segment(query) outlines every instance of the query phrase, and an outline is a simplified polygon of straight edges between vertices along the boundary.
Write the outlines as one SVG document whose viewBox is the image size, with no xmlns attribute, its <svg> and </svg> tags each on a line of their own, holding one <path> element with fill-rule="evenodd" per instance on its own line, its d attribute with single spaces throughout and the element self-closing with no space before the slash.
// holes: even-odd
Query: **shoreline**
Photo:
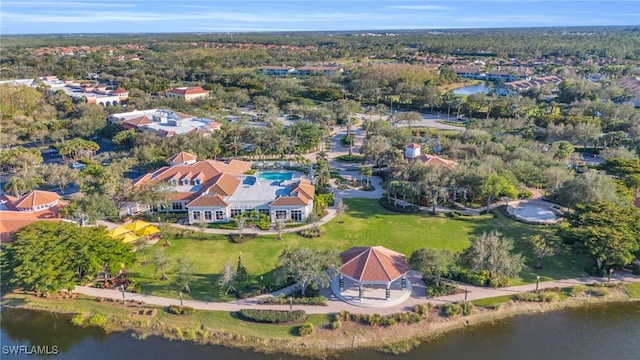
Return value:
<svg viewBox="0 0 640 360">
<path fill-rule="evenodd" d="M 603 297 L 585 297 L 571 298 L 545 303 L 508 301 L 497 306 L 493 310 L 475 305 L 473 313 L 467 316 L 460 315 L 450 318 L 441 317 L 436 309 L 432 309 L 423 320 L 415 324 L 400 323 L 392 326 L 366 325 L 353 321 L 344 321 L 339 329 L 332 330 L 327 324 L 333 316 L 310 315 L 310 322 L 316 322 L 316 332 L 305 337 L 289 335 L 300 325 L 259 325 L 238 320 L 230 312 L 200 310 L 191 316 L 169 315 L 160 307 L 113 302 L 100 302 L 93 298 L 73 296 L 60 299 L 42 299 L 26 293 L 9 293 L 2 296 L 2 306 L 6 307 L 74 315 L 72 322 L 76 325 L 98 324 L 105 332 L 131 332 L 133 336 L 141 340 L 151 336 L 158 336 L 170 340 L 188 341 L 204 345 L 216 345 L 269 354 L 284 354 L 314 358 L 330 358 L 338 356 L 342 353 L 355 350 L 373 350 L 386 353 L 400 354 L 411 351 L 424 342 L 434 340 L 451 331 L 498 321 L 521 315 L 534 315 L 571 308 L 608 303 L 618 303 L 640 301 L 628 296 L 622 288 L 615 288 L 619 290 Z M 239 329 L 224 323 L 225 319 L 233 319 L 240 325 Z M 141 311 L 150 312 L 152 316 L 136 315 Z M 242 327 L 252 328 L 257 331 L 243 331 Z M 99 315 L 104 321 L 94 321 Z M 269 330 L 276 330 L 271 335 Z"/>
</svg>

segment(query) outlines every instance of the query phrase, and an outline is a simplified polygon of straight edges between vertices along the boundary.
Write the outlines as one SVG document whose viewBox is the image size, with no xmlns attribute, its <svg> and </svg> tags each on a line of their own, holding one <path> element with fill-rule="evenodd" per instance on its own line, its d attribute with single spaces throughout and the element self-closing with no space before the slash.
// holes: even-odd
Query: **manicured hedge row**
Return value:
<svg viewBox="0 0 640 360">
<path fill-rule="evenodd" d="M 494 215 L 491 213 L 486 213 L 479 215 L 469 215 L 454 211 L 453 211 L 449 213 L 449 217 L 450 217 L 457 220 L 472 221 L 480 221 L 489 220 L 494 218 Z"/>
<path fill-rule="evenodd" d="M 242 309 L 237 313 L 242 319 L 255 322 L 264 323 L 287 323 L 300 321 L 306 318 L 306 312 L 303 310 L 288 311 L 272 310 L 250 309 Z"/>
<path fill-rule="evenodd" d="M 316 296 L 314 297 L 294 297 L 292 300 L 293 304 L 300 305 L 316 305 L 327 306 L 327 298 L 323 296 Z M 291 303 L 288 297 L 280 296 L 279 297 L 265 298 L 259 301 L 260 304 L 276 304 L 287 305 Z"/>
</svg>

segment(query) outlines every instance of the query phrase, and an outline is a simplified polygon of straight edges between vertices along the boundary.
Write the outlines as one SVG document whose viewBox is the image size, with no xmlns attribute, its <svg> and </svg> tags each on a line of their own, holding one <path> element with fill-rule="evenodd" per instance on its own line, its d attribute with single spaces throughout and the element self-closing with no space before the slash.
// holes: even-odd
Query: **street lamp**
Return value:
<svg viewBox="0 0 640 360">
<path fill-rule="evenodd" d="M 292 296 L 289 296 L 290 308 L 290 312 L 292 312 L 293 298 Z"/>
<path fill-rule="evenodd" d="M 539 288 L 539 283 L 540 277 L 539 274 L 536 278 L 536 292 L 537 292 Z"/>
<path fill-rule="evenodd" d="M 264 293 L 263 279 L 263 275 L 260 276 L 261 294 L 262 293 Z"/>
<path fill-rule="evenodd" d="M 465 286 L 465 291 L 464 302 L 467 303 L 468 291 L 468 286 Z"/>
<path fill-rule="evenodd" d="M 180 300 L 180 306 L 182 309 L 183 305 L 183 295 L 182 291 L 179 292 Z"/>
<path fill-rule="evenodd" d="M 120 289 L 122 293 L 123 303 L 125 303 L 125 289 L 123 285 L 121 285 Z"/>
<path fill-rule="evenodd" d="M 608 282 L 610 282 L 612 274 L 614 270 L 613 268 L 610 268 L 608 274 Z"/>
</svg>

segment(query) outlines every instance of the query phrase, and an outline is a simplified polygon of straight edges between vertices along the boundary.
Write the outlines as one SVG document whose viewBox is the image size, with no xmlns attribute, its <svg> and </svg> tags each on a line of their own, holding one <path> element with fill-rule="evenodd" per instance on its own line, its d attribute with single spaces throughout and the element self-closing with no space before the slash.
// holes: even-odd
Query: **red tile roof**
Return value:
<svg viewBox="0 0 640 360">
<path fill-rule="evenodd" d="M 0 211 L 0 241 L 5 242 L 9 240 L 10 234 L 25 226 L 37 221 L 62 221 L 58 217 L 58 213 L 60 209 L 68 205 L 68 202 L 59 200 L 57 204 L 50 208 L 38 211 L 31 212 L 25 211 L 10 211 L 12 209 Z"/>
<path fill-rule="evenodd" d="M 380 246 L 374 247 L 354 247 L 340 254 L 344 265 L 337 270 L 342 274 L 358 281 L 369 282 L 389 282 L 397 279 L 410 270 L 405 256 L 401 254 Z"/>
<path fill-rule="evenodd" d="M 289 196 L 281 196 L 272 201 L 270 205 L 273 206 L 303 206 L 308 204 L 300 197 Z"/>
<path fill-rule="evenodd" d="M 214 206 L 225 207 L 229 205 L 228 203 L 224 201 L 221 197 L 217 195 L 207 194 L 203 194 L 187 204 L 187 207 L 209 207 Z"/>
<path fill-rule="evenodd" d="M 123 122 L 122 126 L 126 128 L 136 128 L 152 123 L 151 119 L 150 119 L 146 116 L 141 116 L 134 118 L 130 119 L 123 121 Z"/>
<path fill-rule="evenodd" d="M 111 94 L 120 94 L 129 93 L 129 91 L 123 88 L 119 87 L 111 92 L 113 93 Z"/>
<path fill-rule="evenodd" d="M 60 199 L 60 197 L 57 193 L 39 190 L 35 190 L 25 195 L 12 204 L 17 208 L 35 208 L 33 207 L 49 204 L 56 201 Z"/>
<path fill-rule="evenodd" d="M 459 164 L 456 162 L 442 158 L 438 156 L 434 155 L 423 154 L 416 157 L 415 158 L 416 161 L 419 161 L 426 165 L 439 165 L 444 166 L 449 168 L 453 168 Z"/>
<path fill-rule="evenodd" d="M 197 156 L 183 151 L 180 152 L 172 156 L 168 159 L 170 163 L 180 163 L 180 164 L 191 161 L 197 160 Z"/>
<path fill-rule="evenodd" d="M 173 88 L 168 91 L 168 93 L 171 93 L 183 95 L 205 94 L 209 93 L 208 92 L 208 91 L 199 86 L 194 86 L 196 87 L 185 87 Z"/>
</svg>

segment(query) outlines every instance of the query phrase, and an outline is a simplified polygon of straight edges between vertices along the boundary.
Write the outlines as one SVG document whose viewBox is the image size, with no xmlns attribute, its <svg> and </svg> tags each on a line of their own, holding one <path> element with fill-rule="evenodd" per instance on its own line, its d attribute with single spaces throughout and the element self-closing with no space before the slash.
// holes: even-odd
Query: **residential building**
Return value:
<svg viewBox="0 0 640 360">
<path fill-rule="evenodd" d="M 494 89 L 497 94 L 502 95 L 515 95 L 521 92 L 526 91 L 533 88 L 539 88 L 551 85 L 555 86 L 559 84 L 564 81 L 564 77 L 560 76 L 546 76 L 544 77 L 533 78 L 531 79 L 514 81 L 496 85 Z"/>
<path fill-rule="evenodd" d="M 155 209 L 161 211 L 187 212 L 189 224 L 200 222 L 228 222 L 241 213 L 254 210 L 259 214 L 267 214 L 272 221 L 304 221 L 313 210 L 313 203 L 315 188 L 307 179 L 293 177 L 289 180 L 271 180 L 262 178 L 258 175 L 247 174 L 251 167 L 250 163 L 237 160 L 226 162 L 210 160 L 198 161 L 194 155 L 181 152 L 169 158 L 170 165 L 147 174 L 135 180 L 134 186 L 163 182 L 170 184 L 175 191 L 165 209 Z"/>
<path fill-rule="evenodd" d="M 259 74 L 268 75 L 273 75 L 282 76 L 295 74 L 295 68 L 294 68 L 290 66 L 264 66 L 266 67 L 261 67 L 257 69 L 257 73 Z"/>
<path fill-rule="evenodd" d="M 337 66 L 303 66 L 295 70 L 296 74 L 300 76 L 319 75 L 333 75 L 337 73 L 342 73 L 343 69 Z"/>
<path fill-rule="evenodd" d="M 453 65 L 452 67 L 453 69 L 459 77 L 478 80 L 485 80 L 485 73 L 481 70 L 480 66 L 470 65 Z"/>
<path fill-rule="evenodd" d="M 61 200 L 60 196 L 53 192 L 35 190 L 19 198 L 4 194 L 0 198 L 0 241 L 5 242 L 9 240 L 11 233 L 15 232 L 21 228 L 37 221 L 62 221 L 58 216 L 58 211 L 69 203 L 65 201 Z"/>
<path fill-rule="evenodd" d="M 629 95 L 633 102 L 636 107 L 640 107 L 640 77 L 623 77 L 616 80 L 616 84 L 625 90 L 625 92 Z"/>
<path fill-rule="evenodd" d="M 211 119 L 202 118 L 165 109 L 151 109 L 147 110 L 137 110 L 129 112 L 114 114 L 108 117 L 107 121 L 111 124 L 119 124 L 125 129 L 134 129 L 142 131 L 151 131 L 162 137 L 169 137 L 191 133 L 195 133 L 207 136 L 221 128 L 221 124 Z"/>
<path fill-rule="evenodd" d="M 199 86 L 195 86 L 193 87 L 175 87 L 167 91 L 166 92 L 166 96 L 170 98 L 181 98 L 188 102 L 199 99 L 206 99 L 209 95 L 208 91 Z"/>
<path fill-rule="evenodd" d="M 411 144 L 406 146 L 405 149 L 405 158 L 409 160 L 421 163 L 428 166 L 443 166 L 449 168 L 455 168 L 458 164 L 457 162 L 445 159 L 436 155 L 425 154 L 421 154 L 421 145 L 414 143 Z"/>
</svg>

